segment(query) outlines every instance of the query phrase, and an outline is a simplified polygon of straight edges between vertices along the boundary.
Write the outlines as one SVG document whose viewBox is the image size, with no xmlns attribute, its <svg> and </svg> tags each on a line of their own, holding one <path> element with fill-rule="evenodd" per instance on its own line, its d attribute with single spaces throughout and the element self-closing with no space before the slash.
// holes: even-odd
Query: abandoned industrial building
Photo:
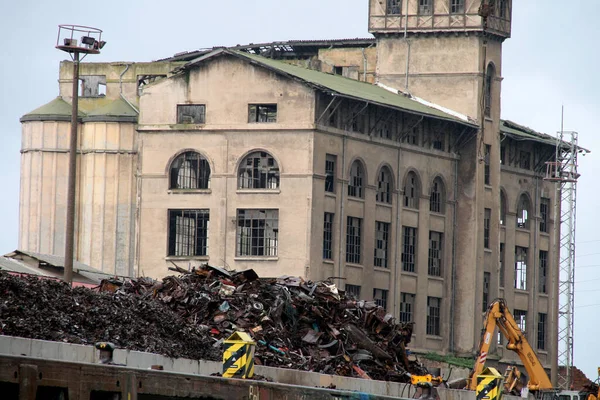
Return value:
<svg viewBox="0 0 600 400">
<path fill-rule="evenodd" d="M 187 269 L 207 262 L 237 270 L 254 268 L 260 276 L 298 275 L 315 281 L 338 276 L 337 285 L 361 299 L 374 300 L 399 320 L 416 322 L 412 350 L 471 355 L 478 344 L 484 309 L 496 296 L 505 298 L 543 363 L 556 372 L 558 319 L 558 260 L 553 214 L 556 199 L 553 183 L 545 180 L 546 164 L 556 156 L 556 139 L 501 118 L 502 44 L 511 34 L 512 1 L 496 1 L 493 9 L 481 9 L 481 0 L 369 0 L 369 39 L 279 42 L 196 51 L 153 62 L 81 63 L 81 83 L 75 259 L 111 274 L 162 277 L 173 264 Z M 64 252 L 66 173 L 73 63 L 61 62 L 58 98 L 22 117 L 22 140 L 19 250 L 60 255 Z M 516 361 L 499 343 L 493 347 L 489 359 Z"/>
</svg>

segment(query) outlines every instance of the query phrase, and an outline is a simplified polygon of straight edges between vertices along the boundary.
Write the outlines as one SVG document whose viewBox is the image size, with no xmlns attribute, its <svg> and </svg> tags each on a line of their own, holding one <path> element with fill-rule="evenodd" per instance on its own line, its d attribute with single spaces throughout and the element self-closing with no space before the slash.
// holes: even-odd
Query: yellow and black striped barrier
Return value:
<svg viewBox="0 0 600 400">
<path fill-rule="evenodd" d="M 230 378 L 242 378 L 240 379 L 252 378 L 254 374 L 254 363 L 255 343 L 247 333 L 243 332 L 236 332 L 224 341 L 223 364 L 223 377 Z"/>
<path fill-rule="evenodd" d="M 496 369 L 489 367 L 484 370 L 477 378 L 476 399 L 479 400 L 501 400 L 503 389 L 503 377 Z"/>
</svg>

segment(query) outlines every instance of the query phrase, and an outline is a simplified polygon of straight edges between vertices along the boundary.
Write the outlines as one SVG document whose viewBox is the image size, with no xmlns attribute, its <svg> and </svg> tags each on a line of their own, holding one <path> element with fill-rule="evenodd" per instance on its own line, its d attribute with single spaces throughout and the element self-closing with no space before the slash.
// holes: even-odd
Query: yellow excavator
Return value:
<svg viewBox="0 0 600 400">
<path fill-rule="evenodd" d="M 544 400 L 598 400 L 600 396 L 600 389 L 590 392 L 566 391 L 553 388 L 551 381 L 533 349 L 530 345 L 510 311 L 504 299 L 496 299 L 488 307 L 484 321 L 477 359 L 468 380 L 467 389 L 476 390 L 477 386 L 477 376 L 481 374 L 484 368 L 490 346 L 494 338 L 494 333 L 496 326 L 507 341 L 506 348 L 515 352 L 520 358 L 529 377 L 528 387 L 529 391 L 535 394 L 537 398 Z M 505 389 L 513 389 L 521 375 L 516 368 L 509 368 L 506 376 L 508 385 L 513 387 Z"/>
</svg>

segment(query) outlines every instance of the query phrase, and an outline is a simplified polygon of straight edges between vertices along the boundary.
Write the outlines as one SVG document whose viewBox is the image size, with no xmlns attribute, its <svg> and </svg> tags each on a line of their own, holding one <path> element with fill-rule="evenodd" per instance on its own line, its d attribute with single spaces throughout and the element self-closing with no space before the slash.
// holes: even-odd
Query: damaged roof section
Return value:
<svg viewBox="0 0 600 400">
<path fill-rule="evenodd" d="M 556 147 L 559 141 L 559 139 L 550 135 L 536 131 L 530 128 L 520 125 L 509 120 L 500 120 L 500 133 L 517 140 L 527 140 Z M 590 150 L 578 146 L 576 150 L 580 153 L 590 153 Z M 563 142 L 562 148 L 570 148 L 570 144 L 566 142 Z"/>
</svg>

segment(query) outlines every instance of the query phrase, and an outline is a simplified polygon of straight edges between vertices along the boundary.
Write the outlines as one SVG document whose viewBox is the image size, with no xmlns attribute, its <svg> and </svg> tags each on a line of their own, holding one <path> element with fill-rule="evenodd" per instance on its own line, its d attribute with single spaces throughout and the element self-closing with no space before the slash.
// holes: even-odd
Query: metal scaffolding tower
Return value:
<svg viewBox="0 0 600 400">
<path fill-rule="evenodd" d="M 547 163 L 547 170 L 545 180 L 555 182 L 556 194 L 554 208 L 554 238 L 559 238 L 558 249 L 559 273 L 558 296 L 559 300 L 558 311 L 558 362 L 559 366 L 558 377 L 558 387 L 569 390 L 572 382 L 573 350 L 574 318 L 575 249 L 576 219 L 576 203 L 577 181 L 579 177 L 577 159 L 578 153 L 585 150 L 578 147 L 578 133 L 561 131 L 558 135 L 555 160 Z"/>
</svg>

